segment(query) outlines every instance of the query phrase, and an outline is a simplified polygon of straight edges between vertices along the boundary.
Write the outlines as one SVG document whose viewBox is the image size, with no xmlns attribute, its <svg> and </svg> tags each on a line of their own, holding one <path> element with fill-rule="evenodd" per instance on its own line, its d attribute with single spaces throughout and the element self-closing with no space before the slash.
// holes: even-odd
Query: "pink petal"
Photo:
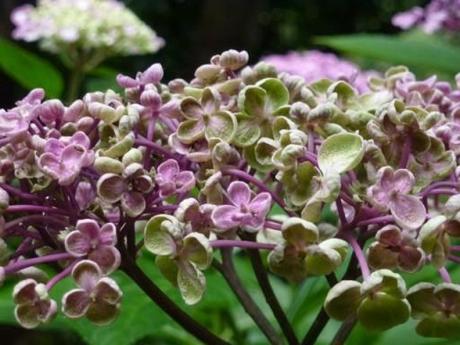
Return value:
<svg viewBox="0 0 460 345">
<path fill-rule="evenodd" d="M 88 149 L 90 146 L 90 140 L 87 135 L 83 132 L 81 131 L 77 131 L 79 132 L 74 133 L 70 140 L 69 144 L 73 144 L 82 146 L 83 148 Z"/>
<path fill-rule="evenodd" d="M 122 193 L 121 204 L 122 207 L 129 217 L 137 217 L 145 210 L 146 204 L 144 197 L 141 193 L 133 191 L 129 192 Z"/>
<path fill-rule="evenodd" d="M 160 164 L 157 169 L 158 177 L 159 177 L 164 181 L 169 181 L 175 178 L 175 176 L 179 173 L 180 169 L 177 161 L 173 159 L 170 159 Z"/>
<path fill-rule="evenodd" d="M 400 193 L 405 194 L 409 193 L 412 189 L 415 183 L 415 178 L 414 176 L 409 170 L 405 169 L 399 169 L 394 173 L 393 178 L 393 184 L 392 182 L 393 187 L 392 189 L 399 192 Z"/>
<path fill-rule="evenodd" d="M 409 229 L 416 229 L 420 227 L 424 222 L 426 218 L 426 210 L 423 204 L 417 197 L 409 195 L 398 194 L 392 198 L 389 206 L 392 214 L 395 218 L 396 221 L 401 227 Z"/>
<path fill-rule="evenodd" d="M 183 171 L 178 174 L 176 178 L 176 182 L 177 192 L 181 193 L 189 191 L 194 188 L 195 184 L 195 177 L 192 171 Z"/>
<path fill-rule="evenodd" d="M 235 215 L 239 215 L 239 210 L 237 207 L 230 205 L 222 205 L 216 207 L 212 213 L 211 218 L 214 224 L 220 229 L 225 230 L 235 227 L 239 225 L 239 221 L 235 219 Z"/>
<path fill-rule="evenodd" d="M 91 300 L 88 292 L 82 289 L 75 289 L 68 292 L 63 296 L 62 301 L 62 310 L 65 315 L 70 318 L 79 318 L 85 315 L 90 305 Z"/>
<path fill-rule="evenodd" d="M 82 233 L 78 231 L 71 231 L 66 237 L 64 243 L 67 252 L 76 257 L 86 256 L 91 247 L 91 239 L 87 235 Z"/>
<path fill-rule="evenodd" d="M 99 225 L 95 220 L 91 219 L 82 219 L 84 220 L 79 220 L 76 225 L 76 229 L 83 234 L 91 241 L 97 240 L 99 237 L 100 229 Z"/>
<path fill-rule="evenodd" d="M 249 207 L 250 210 L 252 214 L 253 214 L 258 218 L 265 218 L 268 212 L 270 211 L 271 207 L 272 199 L 271 195 L 267 192 L 264 192 L 259 194 L 250 202 Z"/>
<path fill-rule="evenodd" d="M 235 206 L 248 205 L 251 199 L 252 193 L 252 192 L 247 184 L 243 182 L 239 181 L 235 181 L 230 184 L 228 188 L 228 195 L 230 200 Z"/>
<path fill-rule="evenodd" d="M 25 279 L 16 284 L 13 291 L 13 299 L 15 304 L 20 304 L 33 303 L 37 295 L 35 289 L 37 282 L 33 279 Z"/>
</svg>

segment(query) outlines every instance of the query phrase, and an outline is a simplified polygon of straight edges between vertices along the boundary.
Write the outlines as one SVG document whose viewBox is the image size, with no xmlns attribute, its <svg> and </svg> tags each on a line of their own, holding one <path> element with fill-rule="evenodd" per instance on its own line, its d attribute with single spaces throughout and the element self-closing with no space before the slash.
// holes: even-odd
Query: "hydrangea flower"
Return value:
<svg viewBox="0 0 460 345">
<path fill-rule="evenodd" d="M 179 204 L 177 209 L 174 214 L 177 219 L 188 227 L 187 232 L 198 232 L 203 234 L 208 237 L 212 231 L 219 231 L 215 227 L 211 217 L 212 213 L 216 206 L 212 204 L 202 204 L 197 200 L 193 198 L 187 198 Z"/>
<path fill-rule="evenodd" d="M 233 181 L 228 187 L 228 198 L 231 204 L 217 206 L 212 213 L 211 217 L 216 227 L 225 230 L 231 229 L 239 226 L 251 231 L 259 229 L 263 226 L 265 218 L 271 207 L 272 199 L 270 194 L 266 192 L 263 192 L 254 196 L 252 195 L 254 194 L 246 183 L 238 181 Z"/>
<path fill-rule="evenodd" d="M 77 221 L 76 229 L 67 234 L 64 241 L 66 250 L 75 257 L 85 257 L 97 263 L 102 271 L 107 274 L 112 272 L 117 269 L 120 263 L 120 253 L 115 247 L 117 240 L 115 224 L 107 223 L 100 227 L 96 220 L 87 219 Z"/>
<path fill-rule="evenodd" d="M 160 164 L 157 169 L 157 173 L 155 177 L 155 181 L 159 188 L 161 197 L 166 197 L 178 193 L 183 193 L 191 190 L 195 185 L 195 177 L 193 172 L 186 170 L 181 172 L 179 165 L 176 160 L 170 159 Z"/>
<path fill-rule="evenodd" d="M 407 11 L 396 14 L 392 20 L 393 25 L 397 26 L 404 30 L 406 30 L 417 26 L 422 28 L 427 33 L 431 34 L 438 31 L 443 30 L 447 32 L 456 32 L 460 31 L 460 17 L 459 13 L 460 7 L 460 2 L 456 0 L 432 0 L 425 8 L 415 7 Z"/>
<path fill-rule="evenodd" d="M 32 279 L 27 279 L 18 283 L 15 287 L 13 293 L 13 300 L 16 305 L 15 310 L 15 315 L 16 319 L 24 328 L 31 329 L 36 327 L 42 323 L 46 323 L 53 319 L 57 311 L 57 303 L 49 297 L 47 288 L 44 284 L 38 283 Z"/>
<path fill-rule="evenodd" d="M 156 52 L 163 44 L 163 40 L 157 36 L 153 30 L 148 27 L 141 21 L 121 2 L 114 0 L 80 0 L 76 3 L 71 3 L 66 0 L 39 0 L 37 6 L 25 5 L 17 8 L 11 15 L 11 20 L 16 25 L 13 35 L 14 39 L 29 41 L 39 41 L 43 48 L 54 53 L 69 51 L 74 47 L 83 48 L 88 51 L 102 53 L 106 56 L 115 55 L 129 55 Z M 110 12 L 110 16 L 105 15 Z"/>
<path fill-rule="evenodd" d="M 404 280 L 397 274 L 389 270 L 383 269 L 374 272 L 362 283 L 350 280 L 343 280 L 330 289 L 326 297 L 324 305 L 326 311 L 330 317 L 338 320 L 343 321 L 355 314 L 360 322 L 365 328 L 372 330 L 385 330 L 407 321 L 410 315 L 411 307 L 406 297 L 406 286 Z"/>
<path fill-rule="evenodd" d="M 80 173 L 81 169 L 92 164 L 94 160 L 94 153 L 90 148 L 90 140 L 84 132 L 77 132 L 72 137 L 56 139 L 52 138 L 48 139 L 44 148 L 44 153 L 40 155 L 38 162 L 40 169 L 57 181 L 61 185 L 65 186 L 73 183 Z"/>
<path fill-rule="evenodd" d="M 368 191 L 368 196 L 372 203 L 373 203 L 383 211 L 390 210 L 397 223 L 404 228 L 413 229 L 419 228 L 423 223 L 426 217 L 426 211 L 422 202 L 415 196 L 410 194 L 415 183 L 415 179 L 412 173 L 406 169 L 399 169 L 395 171 L 390 167 L 384 167 L 378 171 L 376 184 L 370 187 Z"/>
<path fill-rule="evenodd" d="M 206 287 L 206 279 L 202 271 L 210 266 L 212 258 L 212 249 L 207 238 L 203 234 L 194 232 L 187 235 L 184 230 L 184 225 L 174 217 L 167 215 L 158 215 L 151 218 L 146 225 L 144 234 L 145 240 L 145 247 L 151 252 L 156 255 L 156 264 L 162 273 L 173 285 L 178 287 L 185 302 L 191 305 L 197 303 L 201 299 Z"/>
<path fill-rule="evenodd" d="M 460 307 L 459 303 L 460 299 L 460 289 L 459 285 L 450 283 L 442 283 L 437 286 L 431 283 L 422 282 L 417 284 L 409 289 L 407 293 L 407 297 L 412 309 L 412 316 L 416 319 L 420 320 L 416 327 L 417 334 L 427 337 L 458 339 L 460 336 Z"/>
<path fill-rule="evenodd" d="M 104 277 L 98 265 L 92 261 L 88 260 L 84 260 L 76 264 L 72 271 L 72 276 L 79 287 L 68 292 L 62 297 L 62 311 L 68 317 L 73 319 L 78 318 L 85 317 L 93 323 L 99 325 L 105 325 L 112 322 L 117 316 L 119 311 L 121 298 L 123 294 L 116 282 L 112 279 L 108 277 Z"/>
<path fill-rule="evenodd" d="M 379 74 L 373 71 L 363 71 L 356 65 L 346 60 L 342 59 L 331 53 L 325 53 L 320 51 L 312 50 L 303 52 L 292 52 L 282 55 L 269 55 L 263 58 L 263 61 L 272 65 L 280 72 L 285 72 L 294 75 L 303 77 L 307 83 L 312 83 L 322 79 L 340 80 L 341 79 L 349 82 L 361 92 L 368 91 L 367 80 L 370 76 Z"/>
<path fill-rule="evenodd" d="M 375 236 L 376 240 L 369 248 L 367 254 L 369 265 L 375 269 L 379 269 L 386 268 L 391 269 L 398 268 L 405 271 L 412 272 L 418 270 L 424 262 L 425 255 L 414 235 L 408 231 L 402 230 L 393 225 L 387 225 L 378 231 Z"/>
</svg>

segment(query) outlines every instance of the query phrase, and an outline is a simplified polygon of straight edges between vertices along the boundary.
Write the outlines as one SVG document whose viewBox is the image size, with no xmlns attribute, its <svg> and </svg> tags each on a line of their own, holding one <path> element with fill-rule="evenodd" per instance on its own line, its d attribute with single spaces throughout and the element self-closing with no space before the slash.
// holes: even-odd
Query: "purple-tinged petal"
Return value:
<svg viewBox="0 0 460 345">
<path fill-rule="evenodd" d="M 157 169 L 157 183 L 161 183 L 166 182 L 172 180 L 176 177 L 180 170 L 179 165 L 177 161 L 173 159 L 170 159 L 160 164 Z"/>
<path fill-rule="evenodd" d="M 105 201 L 110 203 L 114 203 L 119 201 L 124 193 L 127 189 L 127 185 L 122 177 L 116 174 L 111 173 L 107 173 L 102 175 L 97 182 L 97 192 L 100 197 Z"/>
<path fill-rule="evenodd" d="M 79 207 L 80 210 L 86 210 L 93 202 L 96 196 L 96 193 L 92 186 L 90 182 L 84 181 L 80 181 L 76 189 L 75 198 Z"/>
<path fill-rule="evenodd" d="M 122 193 L 121 201 L 121 205 L 123 209 L 129 217 L 137 217 L 145 210 L 146 204 L 144 197 L 141 193 L 133 191 L 129 192 Z"/>
<path fill-rule="evenodd" d="M 66 251 L 70 254 L 76 257 L 86 256 L 90 250 L 91 246 L 91 239 L 87 235 L 82 233 L 78 231 L 71 231 L 66 237 L 64 242 Z"/>
<path fill-rule="evenodd" d="M 88 292 L 82 289 L 73 289 L 65 294 L 62 299 L 62 311 L 67 317 L 72 318 L 79 318 L 84 316 L 88 310 L 91 302 L 90 296 Z"/>
<path fill-rule="evenodd" d="M 23 327 L 27 329 L 31 329 L 36 328 L 40 324 L 38 307 L 34 304 L 24 304 L 16 306 L 15 311 L 15 317 L 19 324 Z"/>
<path fill-rule="evenodd" d="M 376 239 L 383 244 L 390 246 L 398 246 L 401 241 L 401 230 L 396 226 L 392 225 L 388 225 L 379 230 L 376 234 Z"/>
<path fill-rule="evenodd" d="M 227 230 L 237 226 L 240 224 L 238 220 L 234 218 L 239 214 L 239 210 L 237 207 L 230 205 L 222 205 L 216 207 L 212 213 L 211 218 L 213 222 L 219 229 L 223 230 Z"/>
<path fill-rule="evenodd" d="M 113 279 L 106 277 L 100 279 L 95 288 L 93 292 L 96 299 L 106 302 L 106 303 L 114 305 L 118 303 L 122 297 L 123 294 L 118 285 Z"/>
<path fill-rule="evenodd" d="M 83 132 L 81 131 L 77 131 L 79 132 L 74 133 L 70 139 L 69 144 L 72 144 L 79 145 L 86 149 L 89 149 L 90 145 L 90 140 L 88 136 Z"/>
<path fill-rule="evenodd" d="M 76 283 L 83 289 L 88 292 L 91 292 L 98 281 L 102 277 L 102 272 L 97 263 L 90 260 L 82 260 L 75 265 L 72 271 L 72 276 Z"/>
<path fill-rule="evenodd" d="M 181 171 L 176 177 L 176 185 L 177 191 L 178 193 L 182 193 L 187 192 L 194 188 L 195 186 L 196 181 L 193 172 L 189 171 Z"/>
<path fill-rule="evenodd" d="M 105 245 L 110 245 L 114 246 L 117 242 L 116 229 L 115 225 L 112 223 L 106 223 L 100 228 L 100 232 L 99 236 L 100 240 L 100 244 Z"/>
<path fill-rule="evenodd" d="M 412 189 L 415 183 L 415 178 L 413 174 L 409 170 L 405 169 L 399 169 L 394 173 L 393 177 L 392 190 L 396 191 L 403 194 L 408 194 Z"/>
<path fill-rule="evenodd" d="M 373 185 L 375 186 L 371 186 L 368 190 L 368 196 L 373 204 L 384 210 L 388 210 L 388 205 L 390 198 L 387 191 L 379 186 L 380 185 Z"/>
<path fill-rule="evenodd" d="M 84 220 L 79 220 L 76 225 L 76 229 L 81 233 L 85 235 L 91 241 L 93 241 L 98 240 L 99 236 L 100 229 L 99 225 L 95 220 L 91 219 L 82 219 Z"/>
<path fill-rule="evenodd" d="M 423 225 L 426 218 L 426 211 L 425 207 L 421 201 L 417 197 L 409 195 L 398 194 L 391 198 L 391 201 L 389 205 L 392 214 L 395 218 L 397 224 L 404 228 L 411 229 L 416 229 Z"/>
<path fill-rule="evenodd" d="M 251 199 L 252 193 L 252 192 L 247 184 L 243 182 L 239 181 L 235 181 L 230 184 L 228 188 L 228 196 L 231 202 L 236 206 L 248 205 Z"/>
<path fill-rule="evenodd" d="M 13 291 L 13 299 L 15 304 L 28 304 L 33 303 L 36 298 L 37 294 L 36 295 L 35 287 L 37 286 L 37 282 L 33 279 L 25 279 L 16 284 Z"/>
<path fill-rule="evenodd" d="M 112 246 L 101 246 L 94 250 L 88 255 L 88 259 L 95 262 L 99 266 L 101 271 L 106 274 L 109 274 L 116 270 L 119 266 L 121 261 L 121 257 L 118 249 Z"/>
<path fill-rule="evenodd" d="M 268 212 L 270 211 L 271 207 L 272 199 L 271 195 L 267 192 L 263 192 L 259 194 L 250 202 L 249 207 L 250 212 L 257 218 L 265 218 Z"/>
</svg>

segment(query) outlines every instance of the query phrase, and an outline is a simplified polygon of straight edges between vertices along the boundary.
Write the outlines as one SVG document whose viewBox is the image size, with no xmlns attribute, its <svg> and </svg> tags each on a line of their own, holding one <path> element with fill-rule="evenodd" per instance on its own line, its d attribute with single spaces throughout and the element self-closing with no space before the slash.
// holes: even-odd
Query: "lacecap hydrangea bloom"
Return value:
<svg viewBox="0 0 460 345">
<path fill-rule="evenodd" d="M 459 283 L 448 271 L 460 262 L 460 191 L 458 158 L 460 154 L 460 77 L 454 86 L 433 76 L 421 81 L 403 65 L 390 68 L 384 75 L 371 77 L 364 93 L 345 80 L 323 79 L 311 83 L 299 76 L 282 73 L 267 62 L 248 67 L 248 53 L 230 50 L 211 57 L 210 62 L 197 67 L 193 80 L 176 79 L 164 82 L 162 66 L 155 64 L 135 76 L 119 75 L 116 80 L 123 91 L 103 90 L 89 93 L 67 105 L 58 99 L 46 99 L 42 89 L 33 90 L 12 108 L 0 110 L 0 282 L 17 281 L 13 294 L 16 320 L 28 329 L 50 321 L 60 312 L 72 319 L 85 318 L 97 325 L 109 324 L 123 312 L 123 289 L 119 275 L 122 270 L 150 299 L 202 343 L 224 345 L 235 343 L 231 335 L 224 339 L 191 317 L 152 281 L 138 264 L 139 257 L 148 262 L 174 287 L 185 305 L 197 305 L 207 294 L 207 271 L 218 270 L 269 344 L 298 344 L 300 335 L 313 345 L 325 322 L 314 322 L 306 335 L 295 332 L 269 283 L 268 274 L 275 274 L 288 285 L 326 277 L 330 287 L 318 319 L 334 318 L 342 323 L 334 342 L 342 343 L 356 321 L 369 330 L 384 331 L 407 322 L 411 318 L 418 320 L 413 330 L 422 336 L 460 339 Z M 233 254 L 236 248 L 249 258 L 262 292 L 280 327 L 275 327 L 248 293 L 235 268 Z M 439 281 L 413 281 L 405 278 L 423 270 L 439 273 Z M 54 286 L 67 277 L 75 285 L 57 297 Z"/>
<path fill-rule="evenodd" d="M 327 53 L 315 50 L 300 52 L 290 52 L 286 54 L 272 55 L 265 56 L 262 60 L 276 67 L 278 71 L 287 73 L 303 77 L 308 84 L 323 79 L 344 80 L 350 83 L 361 92 L 368 91 L 367 81 L 370 76 L 377 75 L 376 71 L 363 71 L 360 67 L 349 61 L 340 58 L 332 53 Z"/>
<path fill-rule="evenodd" d="M 16 25 L 12 36 L 18 40 L 23 40 L 28 42 L 39 41 L 43 49 L 55 53 L 63 53 L 68 54 L 67 58 L 73 59 L 75 54 L 86 54 L 96 51 L 103 56 L 120 55 L 130 55 L 156 52 L 163 44 L 163 40 L 157 36 L 153 30 L 146 25 L 130 10 L 122 2 L 115 0 L 38 0 L 37 6 L 24 5 L 14 10 L 11 16 L 12 22 Z"/>
</svg>

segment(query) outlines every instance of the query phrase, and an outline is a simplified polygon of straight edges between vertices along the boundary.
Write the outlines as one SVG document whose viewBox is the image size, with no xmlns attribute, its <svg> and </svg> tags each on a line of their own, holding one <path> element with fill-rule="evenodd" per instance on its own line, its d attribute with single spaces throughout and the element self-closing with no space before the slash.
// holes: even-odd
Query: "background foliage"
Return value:
<svg viewBox="0 0 460 345">
<path fill-rule="evenodd" d="M 427 1 L 407 0 L 250 0 L 130 0 L 125 2 L 166 41 L 166 45 L 158 54 L 117 59 L 113 59 L 86 78 L 85 91 L 113 87 L 115 73 L 133 74 L 154 62 L 162 62 L 168 79 L 178 77 L 189 79 L 198 65 L 207 62 L 212 55 L 228 48 L 245 49 L 250 53 L 252 64 L 263 55 L 312 48 L 335 49 L 369 68 L 381 69 L 390 64 L 405 64 L 422 75 L 436 73 L 451 79 L 458 70 L 460 49 L 451 43 L 416 33 L 400 34 L 390 24 L 391 15 L 416 5 L 424 5 Z M 124 345 L 135 344 L 197 344 L 194 340 L 172 322 L 141 293 L 126 277 L 119 273 L 116 277 L 124 292 L 123 311 L 117 321 L 108 327 L 96 328 L 84 320 L 70 321 L 61 316 L 53 323 L 39 331 L 26 331 L 16 328 L 12 314 L 11 285 L 0 288 L 0 335 L 12 345 L 57 344 Z M 42 53 L 33 45 L 12 43 L 9 39 L 11 28 L 8 17 L 13 8 L 28 1 L 2 0 L 0 6 L 0 107 L 8 107 L 25 94 L 26 90 L 38 86 L 44 87 L 50 97 L 56 97 L 64 93 L 68 76 L 55 57 Z M 207 275 L 209 287 L 204 299 L 199 305 L 191 308 L 184 306 L 176 290 L 170 287 L 154 267 L 152 259 L 146 253 L 141 265 L 156 282 L 185 309 L 218 334 L 230 337 L 235 344 L 264 344 L 264 338 L 252 325 L 251 321 L 219 275 L 211 270 Z M 310 279 L 297 286 L 291 286 L 272 276 L 272 283 L 298 334 L 303 337 L 319 310 L 327 290 L 326 280 Z M 409 323 L 382 334 L 368 333 L 359 327 L 355 328 L 348 343 L 355 345 L 365 344 L 380 345 L 396 343 L 403 339 L 406 345 L 449 344 L 443 341 L 422 339 L 415 334 L 413 325 Z M 247 259 L 241 252 L 236 261 L 240 275 L 259 305 L 272 317 L 261 296 Z M 426 270 L 406 278 L 409 286 L 421 279 L 439 281 L 435 271 Z M 328 344 L 338 325 L 331 321 L 321 335 L 319 344 Z M 69 282 L 64 280 L 55 291 L 59 295 Z M 460 268 L 454 271 L 453 278 L 460 279 Z"/>
</svg>

